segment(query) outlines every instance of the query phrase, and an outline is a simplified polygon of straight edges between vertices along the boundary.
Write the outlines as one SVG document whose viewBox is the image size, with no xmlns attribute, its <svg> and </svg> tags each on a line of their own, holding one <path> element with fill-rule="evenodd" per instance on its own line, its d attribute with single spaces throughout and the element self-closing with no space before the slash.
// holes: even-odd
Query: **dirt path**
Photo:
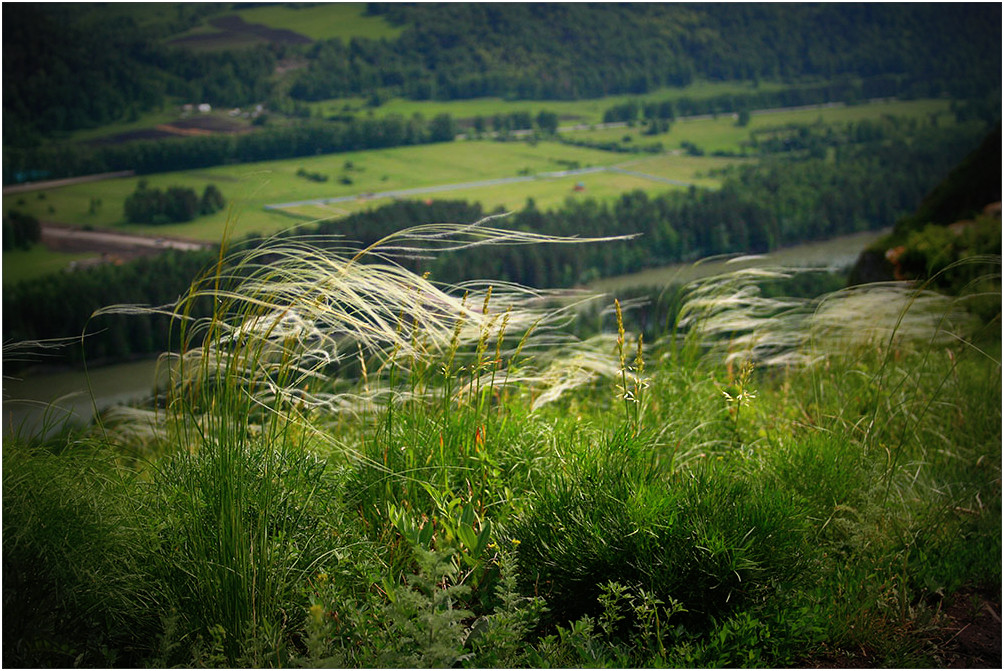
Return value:
<svg viewBox="0 0 1004 671">
<path fill-rule="evenodd" d="M 107 230 L 84 230 L 53 222 L 42 222 L 42 242 L 51 250 L 65 252 L 95 252 L 129 258 L 157 253 L 169 249 L 193 251 L 210 247 L 208 243 L 198 241 L 175 238 L 152 237 Z"/>
</svg>

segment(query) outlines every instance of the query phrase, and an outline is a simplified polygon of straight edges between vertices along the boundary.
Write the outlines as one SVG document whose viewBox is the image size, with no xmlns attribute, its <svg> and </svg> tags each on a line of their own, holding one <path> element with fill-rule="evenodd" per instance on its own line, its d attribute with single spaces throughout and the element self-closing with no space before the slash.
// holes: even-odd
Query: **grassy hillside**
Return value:
<svg viewBox="0 0 1004 671">
<path fill-rule="evenodd" d="M 985 608 L 1000 608 L 1000 345 L 952 299 L 903 287 L 875 286 L 804 302 L 771 300 L 756 289 L 756 273 L 717 276 L 692 287 L 665 338 L 643 342 L 621 324 L 622 306 L 603 298 L 605 334 L 581 343 L 564 331 L 570 299 L 488 282 L 443 288 L 388 262 L 388 254 L 492 241 L 496 232 L 437 225 L 401 232 L 359 256 L 352 246 L 323 252 L 289 240 L 229 260 L 174 308 L 183 315 L 200 295 L 216 306 L 209 319 L 177 323 L 173 383 L 146 407 L 108 412 L 93 428 L 40 443 L 25 439 L 4 442 L 4 660 L 15 665 L 184 666 L 490 667 L 663 666 L 999 666 L 999 647 L 961 648 L 957 631 L 1000 632 Z"/>
</svg>

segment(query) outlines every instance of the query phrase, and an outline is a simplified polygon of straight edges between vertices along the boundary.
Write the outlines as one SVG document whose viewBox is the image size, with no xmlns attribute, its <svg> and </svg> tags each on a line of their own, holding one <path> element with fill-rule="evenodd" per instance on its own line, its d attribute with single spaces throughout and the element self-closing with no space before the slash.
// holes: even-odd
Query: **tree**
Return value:
<svg viewBox="0 0 1004 671">
<path fill-rule="evenodd" d="M 193 220 L 199 213 L 199 201 L 194 190 L 190 188 L 178 187 L 169 187 L 166 194 L 164 209 L 163 213 L 170 222 L 185 222 Z"/>
<path fill-rule="evenodd" d="M 456 129 L 456 125 L 451 115 L 446 113 L 435 116 L 429 126 L 429 139 L 433 142 L 442 142 L 453 141 L 457 133 Z"/>
<path fill-rule="evenodd" d="M 17 248 L 26 250 L 41 240 L 41 227 L 39 222 L 35 217 L 12 209 L 3 217 L 2 236 L 2 247 L 5 251 Z"/>
<path fill-rule="evenodd" d="M 536 120 L 537 126 L 544 134 L 552 135 L 557 132 L 559 121 L 558 115 L 556 113 L 548 111 L 542 111 L 538 113 Z"/>
<path fill-rule="evenodd" d="M 200 214 L 204 215 L 211 214 L 221 209 L 225 206 L 225 201 L 222 194 L 214 184 L 210 184 L 206 186 L 201 198 L 199 210 Z"/>
</svg>

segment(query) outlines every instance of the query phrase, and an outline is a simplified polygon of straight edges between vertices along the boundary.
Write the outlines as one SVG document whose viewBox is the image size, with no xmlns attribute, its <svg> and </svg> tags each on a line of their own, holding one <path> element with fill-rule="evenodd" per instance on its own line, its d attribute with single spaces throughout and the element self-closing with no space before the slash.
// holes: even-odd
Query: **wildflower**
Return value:
<svg viewBox="0 0 1004 671">
<path fill-rule="evenodd" d="M 321 624 L 324 610 L 323 606 L 319 604 L 314 604 L 309 607 L 309 612 L 312 619 L 316 624 Z"/>
</svg>

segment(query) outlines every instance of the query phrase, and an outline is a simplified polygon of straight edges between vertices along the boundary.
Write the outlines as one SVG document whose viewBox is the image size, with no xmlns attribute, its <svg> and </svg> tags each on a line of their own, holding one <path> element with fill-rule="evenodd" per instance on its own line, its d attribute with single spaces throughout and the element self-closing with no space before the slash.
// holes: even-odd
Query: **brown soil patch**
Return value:
<svg viewBox="0 0 1004 671">
<path fill-rule="evenodd" d="M 203 136 L 212 135 L 211 131 L 198 128 L 183 128 L 168 124 L 162 124 L 157 126 L 157 130 L 165 132 L 172 135 L 191 136 Z"/>
<path fill-rule="evenodd" d="M 175 134 L 169 131 L 156 129 L 142 129 L 89 140 L 87 144 L 94 146 L 99 146 L 112 145 L 141 140 L 157 140 L 175 136 Z"/>
<path fill-rule="evenodd" d="M 170 123 L 169 126 L 175 129 L 228 133 L 240 132 L 250 130 L 250 128 L 245 124 L 230 118 L 213 115 L 199 115 L 176 121 Z"/>
<path fill-rule="evenodd" d="M 964 589 L 954 594 L 944 608 L 947 624 L 944 628 L 946 639 L 941 645 L 945 651 L 946 668 L 982 668 L 1001 669 L 1002 653 L 1001 592 L 999 584 L 995 589 Z"/>
</svg>

